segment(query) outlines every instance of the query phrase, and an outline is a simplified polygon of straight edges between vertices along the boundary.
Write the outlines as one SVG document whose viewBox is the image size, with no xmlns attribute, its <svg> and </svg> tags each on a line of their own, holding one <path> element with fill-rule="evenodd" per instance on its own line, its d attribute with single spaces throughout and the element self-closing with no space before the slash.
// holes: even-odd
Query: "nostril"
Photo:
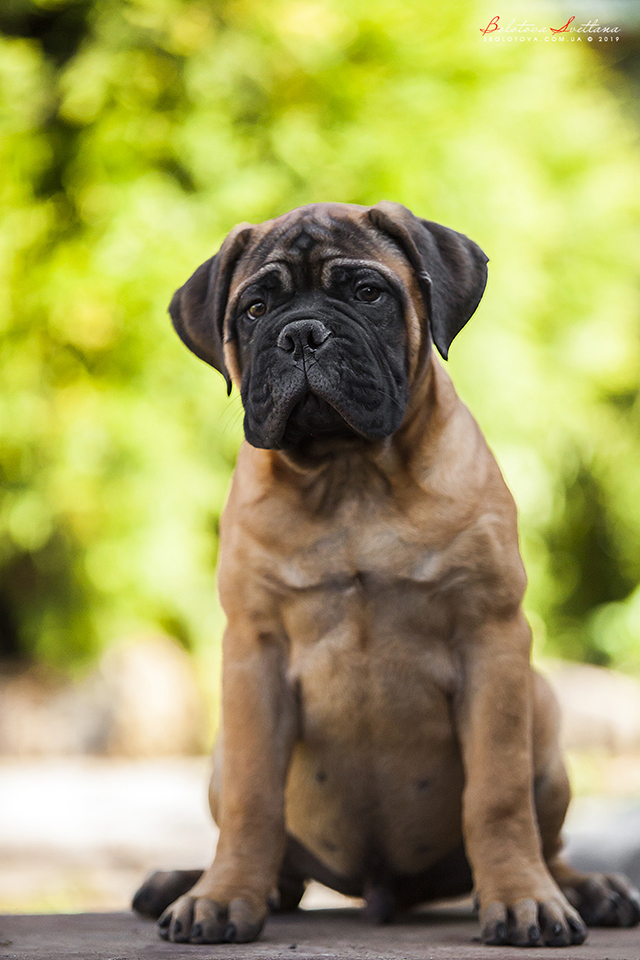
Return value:
<svg viewBox="0 0 640 960">
<path fill-rule="evenodd" d="M 330 330 L 320 321 L 313 319 L 305 319 L 291 322 L 284 327 L 280 333 L 277 342 L 279 347 L 286 352 L 295 353 L 297 349 L 301 351 L 305 349 L 316 350 L 330 337 Z"/>
<path fill-rule="evenodd" d="M 295 351 L 296 344 L 294 339 L 292 335 L 288 333 L 283 330 L 280 335 L 278 339 L 278 346 L 286 352 L 290 353 Z"/>
<path fill-rule="evenodd" d="M 308 330 L 307 338 L 309 346 L 313 348 L 316 348 L 322 345 L 330 335 L 329 330 L 322 324 L 316 321 Z"/>
</svg>

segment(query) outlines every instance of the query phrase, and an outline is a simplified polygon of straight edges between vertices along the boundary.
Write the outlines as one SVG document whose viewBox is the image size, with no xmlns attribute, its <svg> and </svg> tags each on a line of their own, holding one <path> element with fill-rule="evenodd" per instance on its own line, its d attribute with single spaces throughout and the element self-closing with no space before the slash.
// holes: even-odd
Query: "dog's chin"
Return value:
<svg viewBox="0 0 640 960">
<path fill-rule="evenodd" d="M 361 434 L 354 429 L 329 402 L 313 393 L 308 391 L 294 406 L 286 422 L 280 445 L 284 449 L 297 447 L 317 439 L 356 439 L 361 438 Z"/>
</svg>

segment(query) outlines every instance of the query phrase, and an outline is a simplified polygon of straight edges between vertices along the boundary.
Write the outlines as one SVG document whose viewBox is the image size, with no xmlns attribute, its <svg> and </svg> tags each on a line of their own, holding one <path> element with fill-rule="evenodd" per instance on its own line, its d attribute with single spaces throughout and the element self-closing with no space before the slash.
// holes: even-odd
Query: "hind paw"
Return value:
<svg viewBox="0 0 640 960">
<path fill-rule="evenodd" d="M 594 873 L 561 886 L 563 893 L 580 914 L 587 926 L 630 927 L 637 925 L 640 921 L 640 893 L 625 876 L 618 874 L 609 875 Z"/>
</svg>

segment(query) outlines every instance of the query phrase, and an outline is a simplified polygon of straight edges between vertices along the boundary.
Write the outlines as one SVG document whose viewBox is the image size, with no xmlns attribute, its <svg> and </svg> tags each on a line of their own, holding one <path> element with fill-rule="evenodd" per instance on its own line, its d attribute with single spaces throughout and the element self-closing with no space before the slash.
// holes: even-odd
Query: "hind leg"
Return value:
<svg viewBox="0 0 640 960">
<path fill-rule="evenodd" d="M 278 876 L 277 889 L 271 899 L 270 906 L 272 911 L 280 913 L 295 911 L 298 907 L 306 888 L 306 878 L 296 864 L 295 843 L 288 836 L 283 862 Z"/>
<path fill-rule="evenodd" d="M 640 894 L 623 875 L 590 874 L 578 871 L 569 865 L 561 853 L 562 847 L 561 832 L 570 798 L 570 786 L 559 743 L 559 712 L 554 695 L 546 681 L 537 674 L 535 678 L 534 739 L 535 802 L 544 856 L 551 874 L 569 902 L 577 909 L 584 922 L 589 926 L 632 926 L 640 922 Z"/>
<path fill-rule="evenodd" d="M 148 877 L 134 895 L 132 902 L 132 909 L 142 916 L 157 920 L 167 907 L 180 896 L 187 893 L 194 885 L 202 874 L 203 870 L 175 870 L 171 871 L 156 871 Z"/>
</svg>

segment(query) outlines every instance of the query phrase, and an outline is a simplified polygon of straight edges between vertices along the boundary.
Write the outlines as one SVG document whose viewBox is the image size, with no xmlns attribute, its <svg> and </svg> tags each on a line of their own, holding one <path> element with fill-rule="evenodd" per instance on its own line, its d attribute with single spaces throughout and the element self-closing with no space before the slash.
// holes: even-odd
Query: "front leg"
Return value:
<svg viewBox="0 0 640 960">
<path fill-rule="evenodd" d="M 532 733 L 532 675 L 529 662 L 530 630 L 520 609 L 515 614 L 487 622 L 467 637 L 463 655 L 463 684 L 456 713 L 465 769 L 465 787 L 463 799 L 463 827 L 467 854 L 472 867 L 479 902 L 482 939 L 487 944 L 510 944 L 524 946 L 557 946 L 583 942 L 587 934 L 584 925 L 551 876 L 544 861 L 534 807 Z"/>
<path fill-rule="evenodd" d="M 161 937 L 175 942 L 208 943 L 250 941 L 258 936 L 266 917 L 268 896 L 276 886 L 285 844 L 284 788 L 297 725 L 296 698 L 286 678 L 286 650 L 280 640 L 230 626 L 224 636 L 222 695 L 223 731 L 221 739 L 222 769 L 217 817 L 220 833 L 215 860 L 189 892 L 169 907 L 157 921 Z"/>
</svg>

